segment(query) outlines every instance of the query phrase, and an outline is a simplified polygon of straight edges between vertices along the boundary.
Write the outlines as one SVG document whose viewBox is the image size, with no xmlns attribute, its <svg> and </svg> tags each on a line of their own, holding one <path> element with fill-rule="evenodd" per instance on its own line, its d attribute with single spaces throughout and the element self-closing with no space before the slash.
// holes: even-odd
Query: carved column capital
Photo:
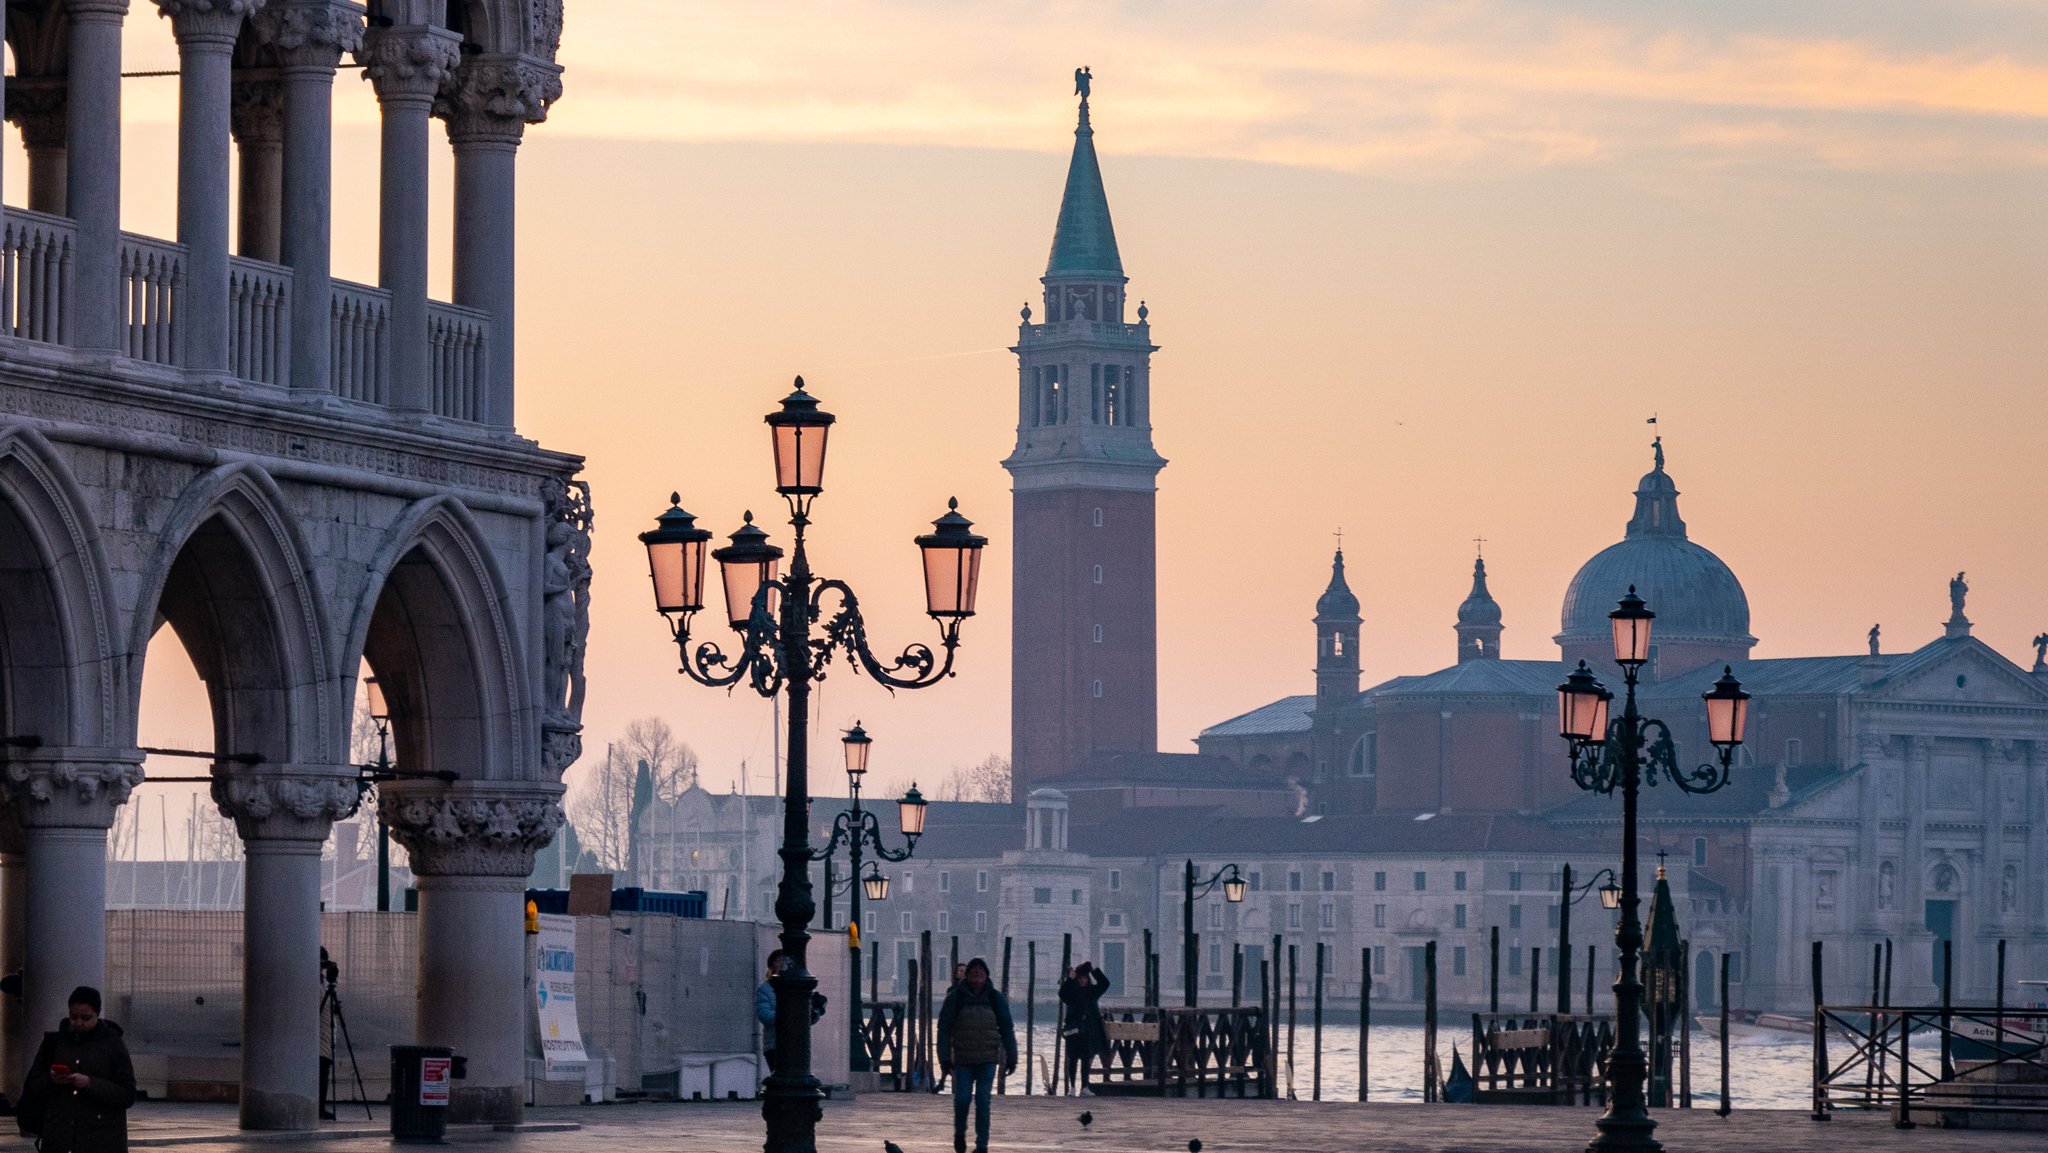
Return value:
<svg viewBox="0 0 2048 1153">
<path fill-rule="evenodd" d="M 129 9 L 129 0 L 63 0 L 66 13 L 74 23 L 104 23 L 121 24 Z"/>
<path fill-rule="evenodd" d="M 276 79 L 238 79 L 233 83 L 230 107 L 231 132 L 236 140 L 245 144 L 281 144 L 283 140 L 283 87 Z"/>
<path fill-rule="evenodd" d="M 362 47 L 355 55 L 382 102 L 406 101 L 427 102 L 438 96 L 456 71 L 461 59 L 461 35 L 444 28 L 422 25 L 368 29 Z"/>
<path fill-rule="evenodd" d="M 216 775 L 209 790 L 221 814 L 234 822 L 243 841 L 266 840 L 325 841 L 333 823 L 355 813 L 363 791 L 360 777 L 352 767 L 311 766 L 288 768 L 278 767 Z"/>
<path fill-rule="evenodd" d="M 359 52 L 364 42 L 365 8 L 347 0 L 276 0 L 249 17 L 258 38 L 276 49 L 284 70 L 336 70 L 342 54 Z"/>
<path fill-rule="evenodd" d="M 263 6 L 266 0 L 154 0 L 161 16 L 172 21 L 173 36 L 182 48 L 210 48 L 223 52 L 232 52 L 244 19 Z"/>
<path fill-rule="evenodd" d="M 115 811 L 143 778 L 140 750 L 46 748 L 26 751 L 8 750 L 0 777 L 0 787 L 4 787 L 17 820 L 26 828 L 69 827 L 106 829 L 112 826 Z"/>
<path fill-rule="evenodd" d="M 542 123 L 551 104 L 562 95 L 561 66 L 535 57 L 495 55 L 467 58 L 455 71 L 453 81 L 436 100 L 434 114 L 447 122 L 451 141 L 517 144 L 527 123 Z"/>
<path fill-rule="evenodd" d="M 5 88 L 5 117 L 20 129 L 25 150 L 65 149 L 68 144 L 68 91 L 64 77 L 11 78 Z"/>
<path fill-rule="evenodd" d="M 559 803 L 562 786 L 508 782 L 380 789 L 379 815 L 411 857 L 412 871 L 418 876 L 525 877 L 532 871 L 534 853 L 551 842 L 564 819 Z"/>
</svg>

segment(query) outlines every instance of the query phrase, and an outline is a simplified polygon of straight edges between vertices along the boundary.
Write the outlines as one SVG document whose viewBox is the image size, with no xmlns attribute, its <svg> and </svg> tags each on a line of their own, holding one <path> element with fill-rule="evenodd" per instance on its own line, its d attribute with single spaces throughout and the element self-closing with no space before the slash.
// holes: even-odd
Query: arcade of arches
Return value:
<svg viewBox="0 0 2048 1153">
<path fill-rule="evenodd" d="M 156 0 L 181 59 L 177 239 L 139 237 L 120 230 L 120 40 L 129 0 L 16 0 L 1 6 L 16 66 L 5 108 L 28 144 L 30 203 L 0 217 L 0 766 L 0 968 L 24 973 L 25 1002 L 0 1008 L 0 1078 L 17 1085 L 34 1039 L 62 1015 L 70 987 L 104 981 L 106 833 L 143 776 L 137 720 L 152 639 L 168 627 L 191 659 L 210 711 L 211 797 L 241 836 L 246 859 L 241 1124 L 252 1129 L 309 1129 L 316 1123 L 320 850 L 331 826 L 363 803 L 366 780 L 349 758 L 350 718 L 365 664 L 386 689 L 398 765 L 456 779 L 410 778 L 377 788 L 380 815 L 410 855 L 420 891 L 418 1042 L 452 1045 L 468 1062 L 453 1102 L 456 1119 L 516 1121 L 524 1094 L 522 900 L 533 854 L 560 826 L 561 775 L 578 753 L 591 508 L 577 457 L 541 449 L 512 430 L 514 158 L 523 132 L 559 94 L 560 2 L 552 0 Z M 344 54 L 362 62 L 384 112 L 380 284 L 352 286 L 329 275 L 331 90 Z M 428 126 L 444 118 L 455 161 L 454 300 L 426 299 Z M 240 197 L 227 196 L 234 150 L 240 149 Z"/>
</svg>

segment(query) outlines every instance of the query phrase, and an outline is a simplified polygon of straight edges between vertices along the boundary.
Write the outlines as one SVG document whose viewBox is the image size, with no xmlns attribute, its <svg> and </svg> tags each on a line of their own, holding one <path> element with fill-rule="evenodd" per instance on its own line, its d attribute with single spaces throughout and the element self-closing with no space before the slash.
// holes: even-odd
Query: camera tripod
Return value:
<svg viewBox="0 0 2048 1153">
<path fill-rule="evenodd" d="M 364 1105 L 367 1118 L 374 1120 L 374 1114 L 369 1103 L 338 992 L 338 976 L 328 976 L 324 983 L 321 1011 L 339 1033 L 351 1067 L 357 1096 L 356 1102 Z M 334 1074 L 339 1063 L 330 1056 L 328 1067 L 324 1072 L 323 1098 L 330 1107 L 338 1103 L 334 1093 Z"/>
</svg>

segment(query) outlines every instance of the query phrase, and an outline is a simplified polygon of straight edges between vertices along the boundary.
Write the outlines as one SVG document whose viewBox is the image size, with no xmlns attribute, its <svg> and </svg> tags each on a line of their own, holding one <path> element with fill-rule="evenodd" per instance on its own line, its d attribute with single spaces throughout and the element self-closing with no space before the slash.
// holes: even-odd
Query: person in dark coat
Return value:
<svg viewBox="0 0 2048 1153">
<path fill-rule="evenodd" d="M 976 1153 L 988 1153 L 990 1099 L 998 1063 L 1006 1075 L 1014 1071 L 1018 1057 L 1013 1019 L 1007 998 L 990 983 L 987 962 L 978 956 L 968 962 L 963 980 L 948 992 L 938 1018 L 938 1056 L 942 1069 L 954 1078 L 954 1153 L 966 1153 L 965 1133 L 970 1098 L 975 1108 Z"/>
<path fill-rule="evenodd" d="M 31 1066 L 23 1089 L 21 1119 L 25 1130 L 39 1136 L 41 1153 L 125 1153 L 128 1148 L 126 1113 L 135 1100 L 136 1088 L 131 1059 L 118 1025 L 100 1017 L 101 999 L 98 990 L 81 985 L 69 997 L 68 1018 L 54 1031 L 46 1034 Z"/>
<path fill-rule="evenodd" d="M 1076 1088 L 1079 1096 L 1093 1095 L 1087 1088 L 1087 1076 L 1090 1063 L 1108 1051 L 1109 1042 L 1099 1002 L 1111 986 L 1111 982 L 1101 970 L 1084 960 L 1075 965 L 1060 985 L 1057 995 L 1065 1008 L 1063 1032 L 1065 1044 L 1065 1083 Z"/>
</svg>

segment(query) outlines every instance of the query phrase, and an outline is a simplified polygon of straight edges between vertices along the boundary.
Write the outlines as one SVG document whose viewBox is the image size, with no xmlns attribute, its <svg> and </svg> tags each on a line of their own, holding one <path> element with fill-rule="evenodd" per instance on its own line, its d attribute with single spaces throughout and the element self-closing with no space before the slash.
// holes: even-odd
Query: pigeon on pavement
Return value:
<svg viewBox="0 0 2048 1153">
<path fill-rule="evenodd" d="M 1092 1124 L 1093 1118 L 1092 1111 L 1085 1111 L 1078 1116 L 1078 1120 L 1082 1127 L 1085 1129 Z"/>
</svg>

